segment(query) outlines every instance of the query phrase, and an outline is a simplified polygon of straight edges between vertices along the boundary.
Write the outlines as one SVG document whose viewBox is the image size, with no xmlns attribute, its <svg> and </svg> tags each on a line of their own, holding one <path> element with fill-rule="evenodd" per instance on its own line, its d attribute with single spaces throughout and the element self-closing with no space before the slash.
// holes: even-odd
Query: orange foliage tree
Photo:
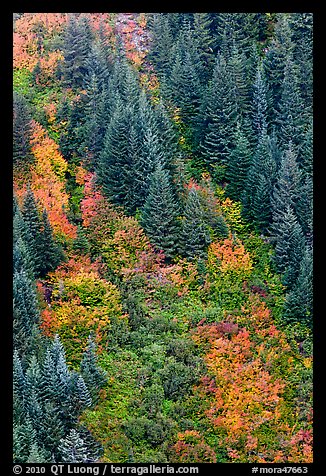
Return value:
<svg viewBox="0 0 326 476">
<path fill-rule="evenodd" d="M 94 334 L 100 349 L 105 346 L 110 330 L 111 319 L 126 319 L 126 315 L 122 313 L 121 297 L 118 288 L 109 281 L 103 278 L 103 265 L 98 261 L 92 262 L 88 256 L 73 256 L 65 263 L 58 267 L 56 271 L 50 273 L 46 284 L 51 290 L 51 304 L 41 314 L 41 327 L 46 335 L 59 334 L 63 341 L 71 362 L 76 362 L 84 349 L 90 332 Z"/>
<path fill-rule="evenodd" d="M 50 80 L 54 73 L 59 60 L 64 58 L 59 48 L 52 51 L 44 45 L 51 43 L 51 40 L 62 31 L 67 19 L 67 15 L 62 13 L 25 13 L 16 21 L 13 38 L 13 50 L 14 68 L 24 68 L 32 72 L 38 63 L 45 81 Z M 46 35 L 47 43 L 43 42 Z"/>
<path fill-rule="evenodd" d="M 205 403 L 203 411 L 219 440 L 219 445 L 226 448 L 231 461 L 244 462 L 312 462 L 311 428 L 300 428 L 300 423 L 295 418 L 296 410 L 290 396 L 286 378 L 293 372 L 298 371 L 296 364 L 297 357 L 287 342 L 284 334 L 275 327 L 271 314 L 264 303 L 256 296 L 251 296 L 247 306 L 242 308 L 242 315 L 230 317 L 230 323 L 199 326 L 193 336 L 196 343 L 206 350 L 205 360 L 208 372 L 196 389 L 198 399 Z M 248 324 L 248 329 L 239 325 Z"/>
<path fill-rule="evenodd" d="M 70 223 L 67 218 L 66 212 L 69 206 L 69 197 L 65 189 L 65 173 L 67 169 L 67 163 L 60 153 L 58 145 L 49 137 L 46 132 L 40 124 L 33 120 L 32 123 L 32 150 L 35 160 L 31 166 L 29 176 L 22 179 L 23 183 L 19 180 L 14 180 L 14 186 L 17 197 L 23 197 L 26 192 L 27 182 L 30 181 L 31 188 L 34 193 L 35 197 L 39 202 L 47 211 L 49 219 L 55 235 L 59 238 L 66 239 L 71 239 L 76 237 L 76 226 Z"/>
</svg>

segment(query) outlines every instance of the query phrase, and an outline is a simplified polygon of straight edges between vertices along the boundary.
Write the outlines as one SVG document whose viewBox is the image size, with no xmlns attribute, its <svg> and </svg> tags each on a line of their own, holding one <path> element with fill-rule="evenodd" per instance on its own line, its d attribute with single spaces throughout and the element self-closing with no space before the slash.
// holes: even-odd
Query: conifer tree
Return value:
<svg viewBox="0 0 326 476">
<path fill-rule="evenodd" d="M 14 273 L 13 282 L 13 316 L 14 320 L 13 325 L 13 335 L 14 345 L 20 356 L 24 357 L 32 350 L 31 348 L 34 342 L 33 335 L 34 326 L 39 323 L 39 313 L 34 283 L 30 279 L 24 270 Z"/>
<path fill-rule="evenodd" d="M 260 67 L 257 69 L 257 73 L 255 81 L 253 85 L 253 129 L 255 136 L 255 141 L 256 143 L 262 131 L 268 127 L 267 120 L 268 107 L 267 100 L 267 87 L 263 71 L 262 71 Z"/>
<path fill-rule="evenodd" d="M 206 132 L 205 136 L 200 147 L 200 151 L 204 159 L 204 163 L 210 170 L 217 165 L 226 165 L 230 151 L 232 147 L 233 137 L 233 133 L 236 126 L 236 107 L 234 95 L 230 88 L 231 80 L 225 59 L 220 55 L 218 55 L 215 64 L 212 78 L 207 93 L 205 120 L 204 125 Z"/>
<path fill-rule="evenodd" d="M 292 141 L 291 140 L 286 151 L 283 155 L 276 183 L 274 187 L 272 199 L 273 221 L 271 228 L 271 232 L 277 234 L 281 223 L 288 206 L 291 206 L 294 211 L 296 211 L 299 197 L 299 189 L 301 178 L 296 158 L 297 156 L 294 149 Z"/>
<path fill-rule="evenodd" d="M 69 17 L 65 32 L 63 48 L 64 61 L 63 68 L 63 72 L 64 82 L 67 87 L 82 87 L 85 76 L 87 73 L 87 59 L 90 52 L 91 42 L 91 35 L 89 21 L 85 16 L 77 20 L 74 14 L 70 14 Z"/>
<path fill-rule="evenodd" d="M 141 223 L 152 244 L 159 250 L 163 250 L 166 257 L 171 258 L 176 254 L 178 245 L 179 233 L 179 228 L 177 219 L 178 213 L 178 208 L 173 193 L 168 172 L 159 164 L 152 175 L 148 195 L 143 208 Z"/>
<path fill-rule="evenodd" d="M 293 287 L 286 297 L 284 318 L 289 322 L 301 322 L 310 326 L 312 326 L 313 302 L 313 254 L 310 246 L 306 246 L 305 249 L 300 266 L 298 278 Z"/>
<path fill-rule="evenodd" d="M 292 289 L 299 275 L 301 262 L 303 257 L 305 244 L 303 232 L 293 210 L 290 205 L 288 205 L 283 216 L 283 221 L 279 223 L 279 227 L 275 241 L 275 259 L 278 270 L 283 276 L 283 284 L 289 288 L 287 289 Z"/>
<path fill-rule="evenodd" d="M 313 229 L 313 180 L 311 175 L 306 175 L 308 176 L 302 177 L 300 184 L 298 188 L 297 195 L 296 211 L 298 219 L 306 238 L 306 241 L 312 245 Z"/>
<path fill-rule="evenodd" d="M 275 111 L 280 101 L 282 85 L 284 78 L 284 73 L 286 64 L 289 57 L 293 51 L 292 32 L 290 27 L 288 18 L 286 14 L 278 14 L 273 37 L 267 51 L 263 62 L 263 66 L 271 94 L 272 103 L 269 112 L 269 119 L 272 124 L 274 120 Z"/>
<path fill-rule="evenodd" d="M 14 167 L 24 167 L 24 165 L 32 160 L 31 145 L 31 137 L 32 133 L 31 124 L 31 116 L 25 98 L 14 91 L 13 100 L 13 159 Z"/>
<path fill-rule="evenodd" d="M 35 277 L 38 277 L 40 275 L 42 264 L 42 259 L 40 251 L 42 248 L 41 222 L 37 206 L 32 190 L 28 186 L 27 192 L 24 198 L 22 209 L 22 216 L 24 220 L 26 232 L 24 236 L 25 243 L 27 244 L 30 255 L 33 261 L 33 272 Z"/>
<path fill-rule="evenodd" d="M 197 189 L 193 187 L 189 190 L 184 211 L 184 218 L 181 236 L 181 246 L 183 255 L 190 258 L 199 257 L 205 257 L 206 248 L 210 242 L 210 237 L 205 215 Z"/>
<path fill-rule="evenodd" d="M 73 247 L 75 251 L 81 254 L 86 254 L 88 253 L 90 249 L 90 245 L 88 241 L 82 226 L 79 225 L 77 229 L 77 235 L 73 243 Z"/>
<path fill-rule="evenodd" d="M 97 362 L 96 350 L 96 346 L 92 336 L 89 336 L 88 340 L 88 344 L 85 352 L 84 352 L 80 366 L 80 372 L 86 384 L 92 398 L 93 402 L 96 402 L 98 398 L 98 393 L 102 386 L 106 383 L 107 379 L 104 371 L 98 367 Z"/>
<path fill-rule="evenodd" d="M 211 31 L 212 19 L 210 13 L 194 13 L 194 37 L 200 63 L 199 74 L 200 83 L 204 84 L 208 81 L 211 75 L 214 64 L 214 51 L 213 53 L 214 39 Z"/>
<path fill-rule="evenodd" d="M 41 232 L 40 243 L 41 266 L 40 271 L 40 276 L 45 276 L 49 272 L 54 270 L 60 263 L 64 257 L 63 252 L 60 246 L 54 241 L 52 228 L 49 221 L 46 209 L 44 209 L 42 215 L 42 226 L 43 228 Z"/>
<path fill-rule="evenodd" d="M 226 176 L 228 181 L 227 190 L 230 197 L 236 200 L 240 199 L 245 188 L 248 171 L 251 161 L 251 155 L 252 155 L 249 142 L 241 129 L 240 124 L 238 124 L 235 136 L 235 146 L 230 155 Z"/>
<path fill-rule="evenodd" d="M 43 463 L 48 462 L 47 460 L 46 453 L 38 446 L 37 442 L 33 442 L 30 448 L 30 452 L 28 457 L 26 463 L 35 464 Z"/>
<path fill-rule="evenodd" d="M 276 164 L 272 153 L 270 137 L 268 135 L 266 129 L 263 129 L 258 141 L 257 147 L 253 154 L 251 164 L 248 170 L 246 185 L 243 195 L 244 212 L 247 217 L 255 221 L 257 225 L 262 231 L 266 232 L 271 220 L 271 197 L 275 181 L 276 169 Z"/>
<path fill-rule="evenodd" d="M 278 130 L 278 134 L 280 145 L 284 149 L 291 139 L 296 146 L 299 152 L 300 150 L 303 139 L 303 128 L 304 124 L 302 102 L 298 81 L 296 67 L 290 56 L 286 62 L 284 69 L 284 77 L 282 83 L 280 100 L 277 106 L 277 112 L 276 119 Z"/>
<path fill-rule="evenodd" d="M 92 454 L 91 454 L 84 441 L 79 434 L 75 429 L 71 429 L 68 435 L 60 440 L 60 444 L 58 448 L 59 455 L 59 461 L 63 463 L 89 463 L 96 462 Z"/>
<path fill-rule="evenodd" d="M 26 418 L 23 424 L 14 424 L 13 429 L 13 461 L 16 463 L 23 463 L 27 462 L 32 445 L 36 442 L 36 432 L 29 418 Z"/>
</svg>

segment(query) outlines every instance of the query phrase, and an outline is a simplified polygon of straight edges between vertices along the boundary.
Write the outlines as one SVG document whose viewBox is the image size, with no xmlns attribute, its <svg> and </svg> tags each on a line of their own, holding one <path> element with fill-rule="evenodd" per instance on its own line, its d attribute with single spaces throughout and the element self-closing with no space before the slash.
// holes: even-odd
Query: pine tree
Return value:
<svg viewBox="0 0 326 476">
<path fill-rule="evenodd" d="M 113 203 L 125 206 L 127 212 L 131 213 L 143 204 L 146 196 L 148 184 L 147 183 L 148 177 L 152 170 L 154 157 L 153 156 L 156 145 L 158 148 L 158 140 L 149 128 L 144 134 L 143 143 L 139 127 L 137 113 L 135 106 L 129 105 L 124 107 L 120 101 L 112 117 L 105 137 L 104 146 L 100 158 L 98 173 L 104 192 Z M 144 154 L 143 149 L 145 145 L 150 157 Z"/>
<path fill-rule="evenodd" d="M 54 241 L 52 228 L 49 221 L 46 209 L 44 209 L 42 216 L 42 222 L 43 228 L 41 234 L 41 248 L 40 246 L 41 263 L 40 276 L 45 276 L 49 272 L 54 270 L 60 263 L 64 257 L 63 252 L 60 246 Z"/>
<path fill-rule="evenodd" d="M 268 128 L 267 119 L 268 108 L 267 97 L 267 87 L 263 71 L 259 66 L 257 73 L 255 81 L 253 85 L 253 129 L 255 136 L 255 140 L 256 144 L 259 137 L 263 130 Z"/>
<path fill-rule="evenodd" d="M 30 449 L 35 442 L 36 444 L 36 432 L 29 418 L 26 418 L 23 424 L 20 425 L 14 424 L 13 429 L 13 459 L 14 463 L 26 463 L 29 456 Z"/>
<path fill-rule="evenodd" d="M 212 79 L 208 88 L 207 93 L 205 120 L 203 127 L 207 130 L 199 150 L 203 158 L 204 163 L 207 168 L 211 170 L 218 165 L 226 165 L 230 151 L 232 147 L 234 130 L 236 126 L 236 105 L 234 99 L 234 94 L 230 88 L 231 80 L 225 59 L 220 55 L 218 55 L 214 69 Z"/>
<path fill-rule="evenodd" d="M 70 14 L 65 31 L 63 50 L 64 59 L 63 70 L 64 83 L 68 87 L 83 87 L 84 78 L 88 71 L 87 66 L 87 59 L 90 52 L 91 42 L 91 35 L 89 21 L 87 18 L 83 17 L 77 20 L 74 14 Z"/>
<path fill-rule="evenodd" d="M 90 249 L 90 245 L 88 241 L 82 226 L 79 225 L 77 229 L 77 235 L 73 243 L 73 246 L 74 250 L 80 254 L 86 254 L 88 253 Z"/>
<path fill-rule="evenodd" d="M 24 97 L 14 92 L 13 99 L 13 159 L 14 167 L 21 168 L 32 161 L 31 144 L 32 131 L 31 126 L 31 117 L 30 112 Z"/>
<path fill-rule="evenodd" d="M 170 69 L 170 57 L 173 44 L 173 37 L 170 25 L 170 19 L 168 14 L 161 13 L 153 14 L 152 21 L 151 29 L 152 37 L 152 46 L 149 53 L 149 60 L 153 62 L 158 72 L 161 74 L 167 73 Z"/>
<path fill-rule="evenodd" d="M 278 135 L 281 147 L 284 149 L 291 139 L 296 146 L 297 146 L 299 152 L 302 145 L 303 139 L 303 129 L 304 123 L 302 101 L 299 87 L 296 67 L 290 56 L 286 62 L 284 70 L 284 77 L 281 88 L 281 95 L 279 103 L 277 105 L 277 113 L 276 120 L 278 128 Z"/>
<path fill-rule="evenodd" d="M 252 155 L 249 142 L 241 129 L 240 125 L 238 123 L 235 135 L 235 146 L 230 155 L 226 176 L 228 182 L 227 191 L 231 198 L 238 200 L 240 199 L 245 188 L 248 171 L 251 161 L 251 155 Z"/>
<path fill-rule="evenodd" d="M 26 379 L 22 367 L 21 362 L 18 353 L 15 349 L 13 359 L 13 419 L 16 424 L 20 424 L 23 420 L 26 415 L 27 409 Z"/>
<path fill-rule="evenodd" d="M 28 457 L 26 463 L 35 464 L 46 463 L 50 461 L 47 461 L 46 453 L 38 446 L 37 442 L 34 442 L 31 446 L 30 448 L 30 452 Z"/>
<path fill-rule="evenodd" d="M 275 236 L 275 259 L 278 270 L 283 276 L 283 284 L 289 288 L 287 289 L 292 289 L 299 275 L 301 262 L 303 257 L 305 244 L 302 229 L 297 219 L 293 210 L 290 205 L 288 205 L 283 216 L 283 220 L 279 225 L 277 236 Z"/>
<path fill-rule="evenodd" d="M 289 23 L 288 18 L 286 14 L 279 14 L 275 26 L 274 35 L 266 53 L 263 63 L 265 74 L 271 94 L 272 103 L 269 112 L 269 118 L 271 123 L 273 124 L 275 112 L 280 101 L 281 97 L 282 84 L 284 79 L 284 74 L 286 63 L 290 55 L 292 54 L 294 46 L 292 39 L 292 32 Z"/>
<path fill-rule="evenodd" d="M 178 208 L 172 190 L 168 173 L 159 163 L 156 168 L 151 178 L 149 192 L 143 208 L 141 223 L 152 244 L 159 250 L 163 250 L 166 257 L 171 258 L 176 255 L 178 245 L 179 233 L 179 228 L 177 219 L 178 213 Z"/>
<path fill-rule="evenodd" d="M 210 238 L 205 215 L 198 192 L 193 186 L 189 191 L 184 212 L 184 219 L 182 228 L 181 239 L 182 254 L 187 257 L 191 258 L 198 257 L 205 257 L 206 248 L 210 242 Z"/>
<path fill-rule="evenodd" d="M 66 437 L 61 439 L 60 444 L 58 448 L 59 455 L 59 461 L 63 463 L 91 463 L 96 461 L 93 456 L 90 452 L 84 441 L 79 434 L 75 429 L 71 429 L 69 433 Z"/>
<path fill-rule="evenodd" d="M 258 141 L 257 147 L 252 157 L 252 160 L 248 172 L 245 189 L 243 193 L 243 199 L 244 213 L 246 217 L 255 221 L 257 226 L 265 233 L 271 220 L 271 197 L 275 181 L 276 171 L 276 163 L 272 153 L 270 136 L 269 138 L 266 129 L 263 129 Z"/>
<path fill-rule="evenodd" d="M 285 309 L 284 316 L 287 322 L 301 322 L 309 326 L 312 326 L 313 302 L 313 254 L 310 246 L 306 246 L 301 263 L 298 278 L 292 290 L 286 295 Z"/>
<path fill-rule="evenodd" d="M 33 334 L 34 327 L 39 321 L 39 313 L 35 287 L 33 283 L 24 270 L 14 273 L 13 282 L 13 315 L 14 319 L 13 326 L 13 335 L 14 345 L 20 356 L 25 357 L 31 352 L 34 344 Z"/>
<path fill-rule="evenodd" d="M 107 379 L 103 370 L 99 368 L 97 364 L 96 347 L 95 343 L 91 335 L 88 340 L 88 344 L 85 352 L 84 352 L 80 366 L 80 372 L 90 392 L 93 402 L 97 402 L 99 391 L 105 383 L 106 383 Z"/>
<path fill-rule="evenodd" d="M 43 416 L 40 422 L 39 441 L 43 444 L 45 449 L 52 455 L 53 453 L 55 456 L 56 461 L 57 459 L 58 451 L 58 447 L 62 438 L 63 438 L 65 433 L 65 429 L 59 414 L 59 408 L 51 401 L 46 401 L 43 405 Z"/>
<path fill-rule="evenodd" d="M 42 264 L 42 259 L 40 251 L 42 247 L 41 222 L 39 214 L 37 205 L 32 190 L 28 186 L 27 192 L 24 198 L 22 209 L 22 215 L 25 225 L 26 232 L 23 237 L 28 248 L 31 257 L 33 261 L 33 272 L 35 277 L 38 277 L 40 275 Z"/>
<path fill-rule="evenodd" d="M 301 179 L 296 157 L 297 157 L 292 143 L 290 140 L 288 148 L 283 155 L 276 183 L 274 187 L 272 199 L 273 217 L 273 222 L 271 228 L 271 232 L 277 235 L 280 225 L 283 220 L 288 206 L 291 206 L 296 212 L 299 196 L 299 188 Z"/>
<path fill-rule="evenodd" d="M 194 37 L 200 63 L 199 74 L 199 78 L 201 83 L 205 84 L 209 79 L 211 75 L 214 64 L 214 51 L 213 53 L 214 39 L 211 31 L 212 19 L 210 13 L 194 13 Z"/>
<path fill-rule="evenodd" d="M 312 244 L 313 228 L 313 179 L 311 175 L 308 175 L 302 178 L 299 186 L 297 192 L 297 197 L 296 210 L 298 219 L 306 238 L 307 242 Z"/>
</svg>

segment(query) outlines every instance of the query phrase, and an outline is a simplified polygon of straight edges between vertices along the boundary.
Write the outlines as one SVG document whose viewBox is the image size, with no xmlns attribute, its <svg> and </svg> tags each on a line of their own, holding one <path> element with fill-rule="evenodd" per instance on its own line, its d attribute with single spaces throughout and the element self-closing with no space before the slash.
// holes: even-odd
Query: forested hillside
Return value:
<svg viewBox="0 0 326 476">
<path fill-rule="evenodd" d="M 18 13 L 14 15 L 13 177 L 13 247 L 13 329 L 14 461 L 18 463 L 65 462 L 169 463 L 264 462 L 310 463 L 312 459 L 312 324 L 313 230 L 312 13 Z"/>
</svg>

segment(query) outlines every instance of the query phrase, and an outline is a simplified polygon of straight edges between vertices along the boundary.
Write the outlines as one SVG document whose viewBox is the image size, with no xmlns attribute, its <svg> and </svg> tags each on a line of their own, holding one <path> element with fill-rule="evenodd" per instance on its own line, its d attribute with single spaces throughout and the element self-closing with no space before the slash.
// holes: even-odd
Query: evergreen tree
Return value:
<svg viewBox="0 0 326 476">
<path fill-rule="evenodd" d="M 24 198 L 22 209 L 22 215 L 25 225 L 25 230 L 29 230 L 24 234 L 24 239 L 26 244 L 27 244 L 30 255 L 33 261 L 33 272 L 35 277 L 38 277 L 40 274 L 42 266 L 42 258 L 40 250 L 42 249 L 42 245 L 41 222 L 39 214 L 37 205 L 32 190 L 28 186 L 27 192 Z"/>
<path fill-rule="evenodd" d="M 70 14 L 65 31 L 63 50 L 64 59 L 63 70 L 64 83 L 68 87 L 83 87 L 84 79 L 88 71 L 87 64 L 87 59 L 90 53 L 91 41 L 92 40 L 91 35 L 89 21 L 85 16 L 77 20 L 74 14 Z"/>
<path fill-rule="evenodd" d="M 301 263 L 298 278 L 293 287 L 286 297 L 284 317 L 289 322 L 302 322 L 312 327 L 313 299 L 313 256 L 311 246 L 306 246 Z"/>
<path fill-rule="evenodd" d="M 13 335 L 14 345 L 20 356 L 24 357 L 31 351 L 34 344 L 35 344 L 34 335 L 34 327 L 39 321 L 39 313 L 35 288 L 34 284 L 30 279 L 25 271 L 24 270 L 14 273 L 13 282 Z"/>
<path fill-rule="evenodd" d="M 297 219 L 293 210 L 290 205 L 288 205 L 283 216 L 283 220 L 279 225 L 277 236 L 275 236 L 275 259 L 278 270 L 283 276 L 283 284 L 289 288 L 287 289 L 292 289 L 299 275 L 301 262 L 303 257 L 305 244 L 302 229 Z"/>
<path fill-rule="evenodd" d="M 200 198 L 198 192 L 194 186 L 189 191 L 184 212 L 184 219 L 182 228 L 181 239 L 182 254 L 187 257 L 191 258 L 198 257 L 205 257 L 206 248 L 210 242 L 209 232 Z"/>
<path fill-rule="evenodd" d="M 14 424 L 13 429 L 13 459 L 14 463 L 26 463 L 30 453 L 31 446 L 36 442 L 36 432 L 29 418 L 26 418 L 23 424 Z"/>
<path fill-rule="evenodd" d="M 31 143 L 30 143 L 32 134 L 31 125 L 31 116 L 25 98 L 14 91 L 13 100 L 13 159 L 14 167 L 24 167 L 25 164 L 30 162 L 32 158 L 31 147 Z"/>
<path fill-rule="evenodd" d="M 96 347 L 95 343 L 91 335 L 88 340 L 88 344 L 85 352 L 84 352 L 80 366 L 80 372 L 90 392 L 93 401 L 96 402 L 98 398 L 98 393 L 102 386 L 106 383 L 107 379 L 104 371 L 99 368 L 97 364 Z"/>
<path fill-rule="evenodd" d="M 295 153 L 292 142 L 290 142 L 286 151 L 283 155 L 276 183 L 274 187 L 272 199 L 273 217 L 273 221 L 271 229 L 272 234 L 278 234 L 280 225 L 283 220 L 288 206 L 291 206 L 296 212 L 299 197 L 300 175 Z"/>
<path fill-rule="evenodd" d="M 152 175 L 148 195 L 143 209 L 141 222 L 145 231 L 155 248 L 163 250 L 166 257 L 171 258 L 176 255 L 179 235 L 179 228 L 177 219 L 178 213 L 178 208 L 173 194 L 168 172 L 164 170 L 162 166 L 158 164 L 155 171 Z"/>
<path fill-rule="evenodd" d="M 152 45 L 149 54 L 149 60 L 153 62 L 159 74 L 166 74 L 170 69 L 170 57 L 174 39 L 171 30 L 169 14 L 159 13 L 155 13 L 152 17 L 151 25 L 152 41 Z"/>
<path fill-rule="evenodd" d="M 91 463 L 95 462 L 95 460 L 84 441 L 79 434 L 75 429 L 71 429 L 69 433 L 66 437 L 61 439 L 60 444 L 58 448 L 59 455 L 59 461 L 63 463 Z"/>
<path fill-rule="evenodd" d="M 298 219 L 306 238 L 307 242 L 312 244 L 313 228 L 313 180 L 311 175 L 308 175 L 302 178 L 299 186 L 297 192 L 297 197 L 296 210 Z"/>
<path fill-rule="evenodd" d="M 287 61 L 293 51 L 294 46 L 292 40 L 292 32 L 289 23 L 287 14 L 278 14 L 277 21 L 275 25 L 274 35 L 268 48 L 263 62 L 263 66 L 271 94 L 272 103 L 269 112 L 269 122 L 273 124 L 275 112 L 280 101 L 285 68 Z"/>
<path fill-rule="evenodd" d="M 30 452 L 28 457 L 26 463 L 35 464 L 44 463 L 48 462 L 47 460 L 46 453 L 38 446 L 37 442 L 35 442 L 31 445 L 30 450 Z"/>
<path fill-rule="evenodd" d="M 63 252 L 59 245 L 55 243 L 53 236 L 52 228 L 49 221 L 46 209 L 44 209 L 42 216 L 42 223 L 43 227 L 41 235 L 40 251 L 41 259 L 41 267 L 39 272 L 40 276 L 45 276 L 49 272 L 54 270 L 60 263 L 64 257 Z"/>
<path fill-rule="evenodd" d="M 268 127 L 267 120 L 268 107 L 267 100 L 267 87 L 263 71 L 259 66 L 257 73 L 255 81 L 253 87 L 253 130 L 255 135 L 256 141 L 255 139 L 256 144 L 261 132 Z"/>
<path fill-rule="evenodd" d="M 199 78 L 201 83 L 205 85 L 210 78 L 214 64 L 214 51 L 213 53 L 214 39 L 211 31 L 212 19 L 210 13 L 194 13 L 194 37 L 198 54 L 200 64 L 199 71 Z"/>
<path fill-rule="evenodd" d="M 13 419 L 16 424 L 20 424 L 26 415 L 27 407 L 26 381 L 19 356 L 17 351 L 15 349 L 13 359 Z"/>
<path fill-rule="evenodd" d="M 257 147 L 252 157 L 251 164 L 249 168 L 243 198 L 244 212 L 246 217 L 255 221 L 257 226 L 263 231 L 266 231 L 271 220 L 271 197 L 275 181 L 276 169 L 276 164 L 272 153 L 270 136 L 269 138 L 266 129 L 263 129 L 258 141 Z"/>
<path fill-rule="evenodd" d="M 303 115 L 302 100 L 300 96 L 300 91 L 298 81 L 296 68 L 290 56 L 286 62 L 284 70 L 284 78 L 282 83 L 280 100 L 277 106 L 277 119 L 278 133 L 280 144 L 283 149 L 286 147 L 291 139 L 296 146 L 299 152 L 301 147 L 303 139 L 302 134 L 304 122 Z"/>
<path fill-rule="evenodd" d="M 232 151 L 229 159 L 226 177 L 228 181 L 227 191 L 231 198 L 238 200 L 240 199 L 245 188 L 249 166 L 251 161 L 251 155 L 250 145 L 239 124 L 238 123 L 235 135 L 235 147 Z"/>
<path fill-rule="evenodd" d="M 202 143 L 200 149 L 204 164 L 210 170 L 214 169 L 217 165 L 226 165 L 230 151 L 232 147 L 233 137 L 237 117 L 236 112 L 236 106 L 234 100 L 234 94 L 230 88 L 231 80 L 225 59 L 220 54 L 217 58 L 213 73 L 212 79 L 208 88 L 207 93 L 205 120 L 204 124 L 201 126 L 205 128 L 206 133 Z"/>
<path fill-rule="evenodd" d="M 88 253 L 90 249 L 90 245 L 88 241 L 82 226 L 78 225 L 77 231 L 77 235 L 73 243 L 73 247 L 76 252 L 80 254 L 86 254 Z"/>
</svg>

